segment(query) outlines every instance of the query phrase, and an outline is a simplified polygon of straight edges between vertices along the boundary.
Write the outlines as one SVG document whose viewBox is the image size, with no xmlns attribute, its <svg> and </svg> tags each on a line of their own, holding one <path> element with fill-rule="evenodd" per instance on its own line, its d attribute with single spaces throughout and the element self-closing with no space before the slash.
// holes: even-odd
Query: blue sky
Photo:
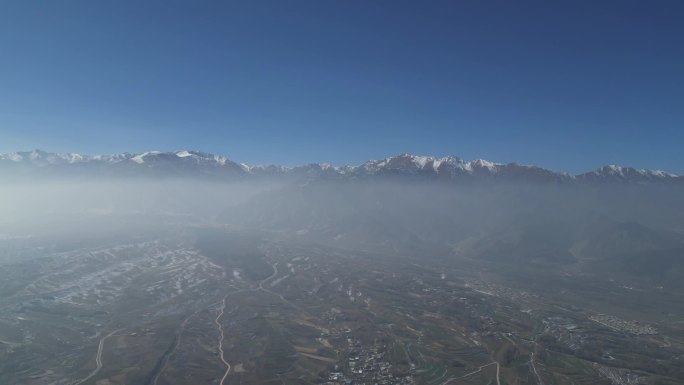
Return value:
<svg viewBox="0 0 684 385">
<path fill-rule="evenodd" d="M 612 163 L 684 172 L 684 1 L 479 1 L 260 0 L 228 1 L 117 1 L 25 1 L 2 2 L 0 13 L 0 152 L 39 148 L 56 152 L 109 153 L 128 151 L 194 149 L 218 153 L 243 162 L 294 164 L 325 161 L 343 165 L 405 152 L 531 163 L 562 171 L 577 172 Z"/>
</svg>

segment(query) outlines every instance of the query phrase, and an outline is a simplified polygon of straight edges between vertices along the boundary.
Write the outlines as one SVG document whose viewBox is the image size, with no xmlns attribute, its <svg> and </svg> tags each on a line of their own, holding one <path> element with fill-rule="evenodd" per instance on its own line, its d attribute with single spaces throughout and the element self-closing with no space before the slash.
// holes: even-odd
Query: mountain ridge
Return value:
<svg viewBox="0 0 684 385">
<path fill-rule="evenodd" d="M 377 176 L 413 176 L 434 177 L 446 179 L 476 178 L 568 182 L 578 181 L 591 182 L 635 182 L 639 183 L 682 180 L 684 177 L 663 171 L 614 165 L 607 165 L 588 172 L 574 175 L 555 171 L 532 165 L 524 165 L 517 163 L 502 163 L 481 159 L 466 161 L 454 155 L 450 155 L 442 157 L 413 155 L 406 153 L 375 160 L 369 160 L 358 165 L 337 166 L 326 163 L 312 163 L 291 167 L 279 165 L 250 165 L 234 161 L 224 156 L 193 150 L 165 151 L 148 151 L 140 153 L 123 153 L 107 155 L 85 155 L 74 153 L 54 153 L 40 150 L 0 154 L 0 166 L 15 166 L 22 167 L 26 170 L 39 169 L 68 171 L 69 168 L 80 169 L 90 166 L 103 170 L 127 171 L 134 174 L 138 171 L 158 171 L 162 176 L 165 172 L 173 175 L 192 174 L 230 174 L 234 176 L 282 176 L 291 175 L 313 177 L 350 177 L 359 178 Z"/>
</svg>

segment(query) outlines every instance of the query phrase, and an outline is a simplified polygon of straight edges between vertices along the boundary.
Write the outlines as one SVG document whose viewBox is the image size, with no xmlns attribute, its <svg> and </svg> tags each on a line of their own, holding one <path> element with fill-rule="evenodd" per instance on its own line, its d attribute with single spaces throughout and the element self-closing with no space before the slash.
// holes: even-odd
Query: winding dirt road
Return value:
<svg viewBox="0 0 684 385">
<path fill-rule="evenodd" d="M 214 322 L 215 322 L 220 333 L 220 336 L 218 348 L 220 355 L 220 359 L 225 366 L 226 366 L 226 370 L 221 380 L 220 381 L 219 385 L 223 385 L 225 380 L 227 377 L 231 369 L 231 365 L 225 360 L 223 346 L 223 341 L 225 337 L 223 329 L 219 321 L 223 315 L 225 310 L 226 305 L 225 301 L 228 296 L 227 294 L 223 299 L 219 314 L 217 316 Z"/>
<path fill-rule="evenodd" d="M 86 377 L 80 380 L 71 383 L 70 385 L 78 385 L 82 384 L 90 379 L 96 375 L 100 371 L 103 366 L 102 359 L 103 350 L 105 341 L 109 338 L 115 335 L 114 334 L 124 329 L 118 329 L 111 332 L 105 336 L 100 339 L 98 346 L 98 350 L 95 359 L 96 364 L 96 368 Z"/>
<path fill-rule="evenodd" d="M 476 370 L 459 377 L 453 377 L 441 383 L 440 385 L 445 385 L 457 380 L 465 378 L 481 372 L 483 368 L 493 365 L 496 365 L 496 379 L 497 385 L 501 385 L 500 380 L 500 366 L 498 362 L 495 361 L 488 364 L 481 366 Z"/>
<path fill-rule="evenodd" d="M 539 385 L 543 385 L 542 379 L 541 378 L 537 370 L 535 365 L 534 358 L 535 352 L 533 351 L 530 356 L 530 363 L 534 373 L 537 379 L 537 384 Z"/>
</svg>

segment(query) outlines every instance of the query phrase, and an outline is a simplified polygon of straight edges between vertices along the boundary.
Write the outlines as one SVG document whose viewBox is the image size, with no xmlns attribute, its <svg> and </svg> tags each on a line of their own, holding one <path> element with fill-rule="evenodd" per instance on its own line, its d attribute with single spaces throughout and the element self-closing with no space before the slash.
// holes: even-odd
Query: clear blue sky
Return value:
<svg viewBox="0 0 684 385">
<path fill-rule="evenodd" d="M 3 1 L 0 7 L 0 152 L 37 148 L 58 152 L 109 153 L 125 151 L 195 149 L 218 153 L 243 162 L 294 164 L 323 161 L 344 164 L 406 152 L 531 163 L 572 173 L 611 163 L 663 169 L 684 174 L 684 0 L 549 1 L 473 0 L 431 1 L 316 0 L 173 1 Z"/>
</svg>

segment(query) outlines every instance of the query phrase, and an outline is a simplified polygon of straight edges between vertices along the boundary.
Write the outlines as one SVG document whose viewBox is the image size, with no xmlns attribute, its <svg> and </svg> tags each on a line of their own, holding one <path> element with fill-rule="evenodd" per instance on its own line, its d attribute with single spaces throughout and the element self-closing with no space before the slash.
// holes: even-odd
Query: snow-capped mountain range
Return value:
<svg viewBox="0 0 684 385">
<path fill-rule="evenodd" d="M 480 159 L 467 162 L 455 156 L 438 157 L 403 154 L 379 160 L 371 160 L 357 166 L 337 166 L 315 163 L 293 167 L 275 165 L 257 166 L 238 163 L 222 156 L 196 151 L 184 151 L 168 152 L 152 151 L 135 154 L 128 153 L 94 156 L 71 153 L 61 154 L 35 150 L 35 151 L 0 154 L 0 172 L 30 175 L 37 173 L 41 175 L 72 173 L 86 175 L 147 176 L 213 176 L 217 177 L 284 176 L 345 178 L 359 178 L 377 176 L 419 176 L 446 179 L 499 179 L 564 182 L 583 181 L 589 182 L 612 181 L 643 183 L 665 181 L 683 181 L 684 177 L 662 171 L 610 165 L 578 175 L 556 172 L 535 166 L 523 165 L 515 163 L 498 163 Z"/>
</svg>

